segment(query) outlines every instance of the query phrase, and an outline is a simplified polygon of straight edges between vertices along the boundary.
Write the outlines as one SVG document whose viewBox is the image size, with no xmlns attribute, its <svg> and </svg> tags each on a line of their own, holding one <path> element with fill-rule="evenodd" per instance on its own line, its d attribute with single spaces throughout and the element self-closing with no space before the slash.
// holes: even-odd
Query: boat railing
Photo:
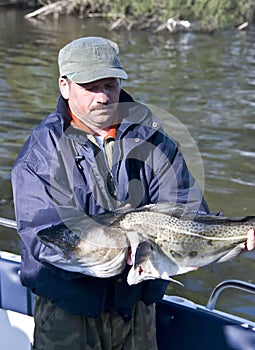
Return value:
<svg viewBox="0 0 255 350">
<path fill-rule="evenodd" d="M 239 280 L 235 280 L 231 279 L 232 280 L 226 280 L 216 286 L 212 292 L 209 298 L 207 303 L 206 308 L 210 310 L 214 310 L 217 302 L 220 296 L 223 291 L 229 288 L 233 288 L 255 294 L 255 285 L 251 283 Z"/>
<path fill-rule="evenodd" d="M 17 225 L 15 221 L 10 219 L 5 219 L 7 218 L 0 217 L 0 225 L 5 227 L 10 228 L 17 229 Z"/>
</svg>

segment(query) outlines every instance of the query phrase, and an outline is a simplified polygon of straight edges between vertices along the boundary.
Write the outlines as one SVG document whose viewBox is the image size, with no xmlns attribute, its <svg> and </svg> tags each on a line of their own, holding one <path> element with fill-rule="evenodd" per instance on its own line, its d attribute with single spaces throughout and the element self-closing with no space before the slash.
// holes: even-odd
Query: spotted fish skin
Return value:
<svg viewBox="0 0 255 350">
<path fill-rule="evenodd" d="M 174 205 L 170 203 L 163 203 L 149 205 L 142 208 L 122 212 L 102 214 L 92 218 L 83 216 L 80 220 L 71 220 L 64 225 L 49 228 L 38 233 L 38 239 L 53 250 L 46 250 L 41 253 L 40 258 L 43 262 L 47 262 L 69 271 L 78 272 L 93 276 L 104 278 L 119 274 L 124 270 L 127 260 L 130 247 L 132 247 L 133 255 L 133 265 L 128 276 L 128 281 L 130 285 L 139 283 L 145 280 L 157 278 L 171 280 L 171 276 L 184 273 L 215 262 L 222 262 L 234 258 L 243 251 L 243 245 L 246 241 L 248 229 L 255 227 L 255 217 L 235 218 L 230 218 L 208 215 L 193 215 L 185 205 Z"/>
<path fill-rule="evenodd" d="M 167 276 L 172 276 L 184 273 L 215 262 L 223 262 L 237 257 L 243 250 L 243 245 L 240 244 L 247 242 L 247 230 L 255 227 L 255 217 L 250 217 L 240 218 L 238 219 L 207 215 L 195 216 L 193 219 L 176 217 L 157 212 L 156 211 L 152 217 L 149 210 L 141 213 L 138 212 L 127 214 L 120 224 L 122 228 L 130 231 L 134 231 L 142 236 L 139 248 L 136 253 L 135 262 L 130 272 L 128 280 L 129 284 L 135 284 L 147 279 L 162 278 L 167 279 Z"/>
</svg>

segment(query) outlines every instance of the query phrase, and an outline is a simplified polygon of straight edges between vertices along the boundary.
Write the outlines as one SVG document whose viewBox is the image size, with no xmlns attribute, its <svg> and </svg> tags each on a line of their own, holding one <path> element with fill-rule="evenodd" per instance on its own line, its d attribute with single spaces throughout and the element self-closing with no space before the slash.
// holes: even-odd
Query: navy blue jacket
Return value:
<svg viewBox="0 0 255 350">
<path fill-rule="evenodd" d="M 208 211 L 199 187 L 189 172 L 178 146 L 163 130 L 160 122 L 147 107 L 134 101 L 127 93 L 121 90 L 119 112 L 120 120 L 113 152 L 113 169 L 108 169 L 99 147 L 89 140 L 85 132 L 73 127 L 70 123 L 70 116 L 67 109 L 67 101 L 60 97 L 55 112 L 46 117 L 32 133 L 18 156 L 12 171 L 12 179 L 14 200 L 18 230 L 23 242 L 21 277 L 22 283 L 36 294 L 46 297 L 54 304 L 70 312 L 94 317 L 111 308 L 118 310 L 122 314 L 129 314 L 133 304 L 142 299 L 147 304 L 157 301 L 164 295 L 168 282 L 160 280 L 146 281 L 134 286 L 129 286 L 126 281 L 129 265 L 121 275 L 109 278 L 94 278 L 40 263 L 39 256 L 42 251 L 50 249 L 37 240 L 36 234 L 39 230 L 62 222 L 70 218 L 79 217 L 84 214 L 93 215 L 116 209 L 117 206 L 129 203 L 134 207 L 162 201 L 189 203 L 196 210 Z M 112 188 L 116 189 L 117 198 L 113 195 Z M 109 186 L 110 181 L 115 186 Z"/>
</svg>

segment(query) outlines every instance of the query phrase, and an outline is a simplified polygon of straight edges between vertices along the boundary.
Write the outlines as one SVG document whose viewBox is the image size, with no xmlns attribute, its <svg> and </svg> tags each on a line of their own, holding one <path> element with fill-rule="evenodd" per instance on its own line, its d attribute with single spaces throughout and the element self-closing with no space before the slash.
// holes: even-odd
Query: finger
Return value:
<svg viewBox="0 0 255 350">
<path fill-rule="evenodd" d="M 131 210 L 132 207 L 131 204 L 127 203 L 129 204 L 126 204 L 123 206 L 116 209 L 116 212 L 126 213 L 124 212 Z"/>
<path fill-rule="evenodd" d="M 250 229 L 247 234 L 247 242 L 246 247 L 248 251 L 253 250 L 255 247 L 255 233 L 253 229 Z"/>
</svg>

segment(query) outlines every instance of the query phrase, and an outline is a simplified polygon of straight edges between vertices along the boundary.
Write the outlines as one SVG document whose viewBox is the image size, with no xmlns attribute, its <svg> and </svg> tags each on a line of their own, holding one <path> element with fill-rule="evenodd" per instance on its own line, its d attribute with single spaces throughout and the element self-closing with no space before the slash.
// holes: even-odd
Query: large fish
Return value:
<svg viewBox="0 0 255 350">
<path fill-rule="evenodd" d="M 41 231 L 37 235 L 40 241 L 53 250 L 44 250 L 40 256 L 41 260 L 66 270 L 97 277 L 108 277 L 117 275 L 123 271 L 128 259 L 132 247 L 133 265 L 129 272 L 127 281 L 131 285 L 150 279 L 161 279 L 172 280 L 171 276 L 182 274 L 214 262 L 222 262 L 232 259 L 240 254 L 247 239 L 247 231 L 255 226 L 255 217 L 229 218 L 213 215 L 191 215 L 185 206 L 165 203 L 149 205 L 138 209 L 123 212 L 102 214 L 94 217 L 86 217 L 67 221 L 63 224 L 50 227 Z"/>
</svg>

